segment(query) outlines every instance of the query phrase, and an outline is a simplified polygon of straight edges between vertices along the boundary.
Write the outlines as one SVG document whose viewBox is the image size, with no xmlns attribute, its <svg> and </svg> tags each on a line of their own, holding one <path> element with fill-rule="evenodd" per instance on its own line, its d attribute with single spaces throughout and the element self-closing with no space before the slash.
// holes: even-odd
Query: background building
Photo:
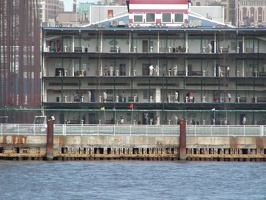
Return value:
<svg viewBox="0 0 266 200">
<path fill-rule="evenodd" d="M 51 23 L 55 23 L 57 20 L 58 13 L 63 12 L 64 12 L 64 4 L 62 0 L 37 0 L 39 9 L 39 18 L 41 22 L 46 22 L 46 23 L 50 22 Z"/>
<path fill-rule="evenodd" d="M 248 0 L 250 1 L 244 0 L 238 0 L 239 1 L 236 1 L 237 10 L 236 8 L 238 26 L 243 27 L 257 27 L 264 26 L 266 25 L 265 20 L 266 22 L 266 2 L 263 0 Z"/>
<path fill-rule="evenodd" d="M 237 3 L 238 0 L 191 0 L 193 6 L 223 6 L 224 8 L 224 19 L 225 23 L 233 25 L 236 25 L 237 23 L 236 11 L 237 11 L 236 7 Z M 216 15 L 216 13 L 212 12 L 213 13 L 208 13 L 208 16 L 213 17 L 211 16 Z"/>
<path fill-rule="evenodd" d="M 27 123 L 32 123 L 35 114 L 40 114 L 39 110 L 41 105 L 41 99 L 40 54 L 40 24 L 37 6 L 37 2 L 34 0 L 0 0 L 0 70 L 0 117 L 8 116 L 8 122 Z"/>
</svg>

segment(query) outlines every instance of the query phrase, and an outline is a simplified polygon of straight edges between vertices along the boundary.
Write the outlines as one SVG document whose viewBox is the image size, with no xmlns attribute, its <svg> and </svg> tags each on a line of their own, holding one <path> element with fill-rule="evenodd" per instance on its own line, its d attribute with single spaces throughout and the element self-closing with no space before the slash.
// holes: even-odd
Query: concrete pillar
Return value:
<svg viewBox="0 0 266 200">
<path fill-rule="evenodd" d="M 48 120 L 47 123 L 47 137 L 46 152 L 46 157 L 48 161 L 52 161 L 53 159 L 53 142 L 54 144 L 53 139 L 53 129 L 54 121 L 52 120 Z"/>
<path fill-rule="evenodd" d="M 179 153 L 180 151 L 179 159 L 182 160 L 186 160 L 186 122 L 185 120 L 181 120 L 180 125 L 180 133 L 179 142 L 180 148 Z"/>
<path fill-rule="evenodd" d="M 161 102 L 161 92 L 160 88 L 156 88 L 155 93 L 155 102 Z"/>
</svg>

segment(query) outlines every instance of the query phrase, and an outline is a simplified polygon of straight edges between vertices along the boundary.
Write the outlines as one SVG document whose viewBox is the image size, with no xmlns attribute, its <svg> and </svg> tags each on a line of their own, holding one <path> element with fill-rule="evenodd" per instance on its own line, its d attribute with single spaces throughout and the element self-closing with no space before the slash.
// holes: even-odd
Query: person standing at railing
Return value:
<svg viewBox="0 0 266 200">
<path fill-rule="evenodd" d="M 226 72 L 227 77 L 229 77 L 230 67 L 228 66 L 226 66 L 227 74 Z"/>
<path fill-rule="evenodd" d="M 105 92 L 103 92 L 103 99 L 105 103 L 107 100 L 107 93 Z"/>
<path fill-rule="evenodd" d="M 212 121 L 212 125 L 215 125 L 215 118 L 213 118 Z"/>
<path fill-rule="evenodd" d="M 121 114 L 120 119 L 120 123 L 123 124 L 124 124 L 124 118 Z"/>
<path fill-rule="evenodd" d="M 244 125 L 246 125 L 246 118 L 247 117 L 243 116 L 242 123 Z"/>
<path fill-rule="evenodd" d="M 232 94 L 228 93 L 228 101 L 231 102 L 231 95 Z"/>
<path fill-rule="evenodd" d="M 175 91 L 175 102 L 178 102 L 178 93 L 179 92 Z"/>
<path fill-rule="evenodd" d="M 105 65 L 104 70 L 104 75 L 107 76 L 108 76 L 108 72 L 107 65 Z"/>
<path fill-rule="evenodd" d="M 226 117 L 224 120 L 224 125 L 228 125 L 228 122 Z"/>
<path fill-rule="evenodd" d="M 152 76 L 153 74 L 153 72 L 154 68 L 152 64 L 149 66 L 149 76 Z"/>
</svg>

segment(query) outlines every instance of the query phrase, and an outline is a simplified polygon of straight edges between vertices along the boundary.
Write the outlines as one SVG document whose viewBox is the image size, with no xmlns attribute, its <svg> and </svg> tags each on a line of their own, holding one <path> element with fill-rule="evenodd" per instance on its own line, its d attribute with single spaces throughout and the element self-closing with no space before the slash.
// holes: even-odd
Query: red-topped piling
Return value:
<svg viewBox="0 0 266 200">
<path fill-rule="evenodd" d="M 54 121 L 52 120 L 48 120 L 47 123 L 47 137 L 46 152 L 46 157 L 48 161 L 54 160 L 53 159 L 53 142 L 54 144 L 53 139 L 54 138 L 53 135 L 54 135 L 53 130 Z"/>
<path fill-rule="evenodd" d="M 186 122 L 185 120 L 181 120 L 180 125 L 180 132 L 179 143 L 180 143 L 179 158 L 181 160 L 186 160 Z"/>
</svg>

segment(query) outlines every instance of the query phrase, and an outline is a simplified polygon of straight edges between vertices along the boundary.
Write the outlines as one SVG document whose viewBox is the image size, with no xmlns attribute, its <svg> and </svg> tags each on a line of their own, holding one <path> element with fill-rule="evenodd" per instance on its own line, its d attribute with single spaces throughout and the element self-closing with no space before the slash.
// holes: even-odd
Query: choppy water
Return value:
<svg viewBox="0 0 266 200">
<path fill-rule="evenodd" d="M 34 162 L 20 162 L 0 161 L 0 177 L 1 181 L 0 190 L 0 199 L 3 200 L 37 199 L 54 200 L 54 199 L 67 200 L 99 199 L 104 200 L 129 200 L 142 199 L 155 200 L 182 199 L 186 200 L 227 199 L 234 200 L 238 199 L 245 200 L 266 200 L 266 164 L 262 162 L 257 163 L 253 162 L 200 162 L 132 161 L 99 161 L 43 162 L 38 161 Z"/>
</svg>

